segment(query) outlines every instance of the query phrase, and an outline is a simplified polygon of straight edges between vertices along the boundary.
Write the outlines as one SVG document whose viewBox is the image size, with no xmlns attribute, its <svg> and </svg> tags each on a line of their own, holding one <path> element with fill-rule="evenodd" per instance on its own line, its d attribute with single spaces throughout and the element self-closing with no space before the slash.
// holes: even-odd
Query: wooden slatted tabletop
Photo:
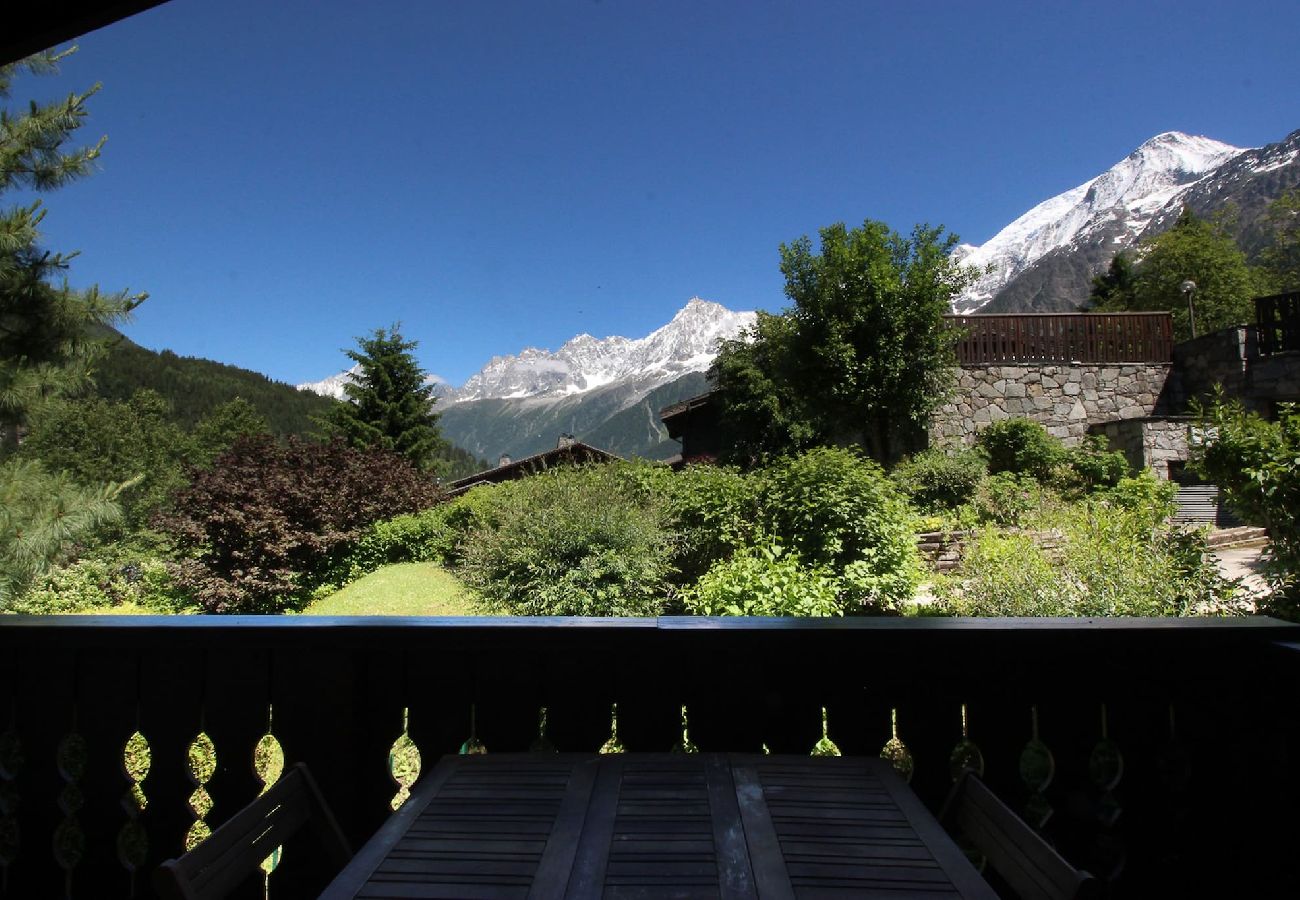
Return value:
<svg viewBox="0 0 1300 900">
<path fill-rule="evenodd" d="M 497 754 L 444 757 L 321 897 L 328 898 L 608 898 L 900 898 L 995 898 L 994 894 L 924 806 L 884 760 L 872 758 L 822 758 L 728 754 L 667 755 Z"/>
</svg>

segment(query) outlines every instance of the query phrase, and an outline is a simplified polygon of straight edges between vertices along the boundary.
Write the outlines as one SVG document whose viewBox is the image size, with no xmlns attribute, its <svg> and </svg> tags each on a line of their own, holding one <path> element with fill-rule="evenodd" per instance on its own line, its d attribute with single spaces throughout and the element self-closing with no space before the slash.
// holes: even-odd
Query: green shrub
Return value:
<svg viewBox="0 0 1300 900">
<path fill-rule="evenodd" d="M 676 582 L 680 585 L 692 584 L 713 566 L 754 541 L 758 509 L 758 482 L 733 468 L 708 465 L 691 465 L 665 479 L 657 488 L 669 525 L 676 537 L 673 564 L 677 571 Z"/>
<path fill-rule="evenodd" d="M 1247 520 L 1269 528 L 1269 551 L 1265 560 L 1266 572 L 1272 592 L 1261 611 L 1300 622 L 1300 405 L 1279 404 L 1277 422 L 1268 422 L 1256 414 L 1247 412 L 1239 402 L 1224 403 L 1221 396 L 1213 407 L 1200 413 L 1200 427 L 1205 440 L 1193 448 L 1191 465 L 1194 471 L 1222 488 L 1230 504 Z"/>
<path fill-rule="evenodd" d="M 1178 490 L 1177 485 L 1167 480 L 1157 478 L 1151 470 L 1147 469 L 1132 477 L 1123 477 L 1112 487 L 1101 493 L 1100 497 L 1114 506 L 1128 510 L 1144 517 L 1151 527 L 1156 527 L 1170 518 L 1176 510 L 1175 498 Z"/>
<path fill-rule="evenodd" d="M 910 511 L 878 465 L 853 450 L 838 448 L 816 448 L 794 458 L 781 460 L 759 473 L 760 522 L 764 531 L 811 569 L 823 568 L 848 580 L 847 587 L 859 608 L 847 611 L 861 613 L 894 611 L 911 600 L 921 576 Z"/>
<path fill-rule="evenodd" d="M 936 606 L 955 616 L 1055 616 L 1072 615 L 1076 597 L 1075 586 L 1063 581 L 1061 574 L 1031 536 L 1019 533 L 1006 533 L 995 527 L 982 527 L 975 532 L 966 547 L 960 571 L 957 575 L 936 577 L 933 588 L 936 598 Z"/>
<path fill-rule="evenodd" d="M 929 513 L 945 510 L 954 510 L 972 499 L 988 470 L 988 462 L 982 452 L 972 449 L 954 449 L 932 448 L 917 454 L 897 465 L 891 473 L 891 478 L 897 488 L 917 509 Z"/>
<path fill-rule="evenodd" d="M 401 515 L 371 524 L 341 558 L 333 561 L 320 573 L 318 586 L 313 592 L 313 598 L 329 593 L 385 565 L 403 562 L 443 561 L 452 537 L 446 521 L 447 515 L 446 504 L 415 513 Z"/>
<path fill-rule="evenodd" d="M 987 456 L 989 473 L 1005 472 L 1028 475 L 1043 483 L 1050 481 L 1058 466 L 1066 462 L 1067 454 L 1060 441 L 1050 435 L 1040 423 L 1024 418 L 1011 418 L 992 423 L 978 433 L 976 440 Z"/>
<path fill-rule="evenodd" d="M 1041 509 L 1044 502 L 1043 492 L 1037 481 L 1030 475 L 1001 472 L 990 476 L 982 481 L 973 503 L 976 521 L 1006 526 L 1020 524 L 1025 518 Z"/>
<path fill-rule="evenodd" d="M 29 614 L 78 613 L 119 608 L 135 612 L 168 614 L 184 611 L 192 605 L 172 577 L 168 560 L 155 552 L 128 545 L 105 545 L 89 556 L 53 570 L 20 599 L 12 611 Z"/>
<path fill-rule="evenodd" d="M 935 591 L 939 607 L 957 615 L 994 616 L 1176 616 L 1206 614 L 1237 614 L 1244 608 L 1235 585 L 1220 576 L 1212 559 L 1207 558 L 1203 534 L 1177 529 L 1154 517 L 1151 505 L 1126 506 L 1108 498 L 1056 507 L 1038 518 L 1033 525 L 1059 537 L 1059 546 L 1049 551 L 1030 535 L 1005 533 L 992 526 L 981 527 L 970 542 L 958 574 L 938 580 Z"/>
<path fill-rule="evenodd" d="M 692 614 L 719 616 L 831 616 L 844 614 L 840 585 L 825 569 L 805 567 L 793 554 L 786 554 L 778 544 L 757 547 L 748 547 L 715 564 L 684 595 L 685 606 Z"/>
<path fill-rule="evenodd" d="M 466 533 L 458 548 L 459 573 L 491 610 L 519 615 L 584 615 L 588 616 L 655 615 L 662 611 L 671 588 L 673 540 L 660 507 L 643 496 L 622 464 L 572 469 L 561 469 L 495 486 L 471 504 L 465 514 L 479 523 Z"/>
<path fill-rule="evenodd" d="M 494 527 L 498 520 L 494 510 L 498 495 L 509 490 L 508 485 L 481 485 L 428 511 L 427 515 L 435 517 L 441 524 L 441 528 L 437 529 L 434 543 L 431 548 L 431 559 L 440 560 L 443 564 L 454 566 L 460 562 L 462 547 L 467 536 L 480 529 Z"/>
<path fill-rule="evenodd" d="M 282 445 L 267 435 L 243 436 L 207 470 L 190 470 L 191 484 L 177 496 L 173 511 L 156 519 L 161 529 L 172 535 L 181 551 L 189 555 L 175 566 L 176 581 L 210 612 L 276 613 L 305 603 L 321 572 L 348 552 L 373 522 L 429 507 L 439 498 L 436 486 L 396 453 L 377 450 L 356 450 L 336 441 L 319 445 L 291 438 Z"/>
<path fill-rule="evenodd" d="M 1079 446 L 1069 449 L 1066 453 L 1066 461 L 1073 480 L 1083 493 L 1117 485 L 1120 480 L 1129 476 L 1131 468 L 1122 452 L 1108 450 L 1108 441 L 1100 435 L 1088 435 Z"/>
</svg>

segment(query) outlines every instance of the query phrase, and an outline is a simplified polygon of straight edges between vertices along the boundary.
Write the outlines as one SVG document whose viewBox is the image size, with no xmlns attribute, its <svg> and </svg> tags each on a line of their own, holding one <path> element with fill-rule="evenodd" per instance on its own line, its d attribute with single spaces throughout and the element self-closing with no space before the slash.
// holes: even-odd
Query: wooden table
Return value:
<svg viewBox="0 0 1300 900">
<path fill-rule="evenodd" d="M 495 754 L 445 757 L 324 893 L 324 898 L 779 898 L 810 897 L 901 898 L 996 898 L 934 818 L 885 761 L 874 758 L 822 758 L 728 754 L 667 755 Z"/>
</svg>

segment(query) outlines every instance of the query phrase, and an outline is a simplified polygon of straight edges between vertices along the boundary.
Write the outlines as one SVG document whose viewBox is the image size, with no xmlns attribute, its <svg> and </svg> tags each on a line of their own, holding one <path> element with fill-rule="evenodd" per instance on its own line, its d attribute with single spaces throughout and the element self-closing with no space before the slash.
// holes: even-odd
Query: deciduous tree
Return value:
<svg viewBox="0 0 1300 900">
<path fill-rule="evenodd" d="M 821 229 L 819 253 L 806 236 L 781 247 L 781 270 L 786 279 L 785 292 L 794 305 L 778 316 L 760 316 L 755 328 L 742 339 L 725 343 L 711 373 L 720 390 L 724 423 L 734 436 L 736 461 L 750 463 L 762 456 L 824 443 L 862 442 L 877 459 L 887 460 L 899 454 L 902 434 L 920 426 L 946 393 L 955 361 L 953 346 L 956 335 L 942 322 L 954 299 L 972 275 L 950 258 L 957 237 L 921 224 L 907 238 L 880 222 L 870 220 L 853 230 L 840 223 Z"/>
<path fill-rule="evenodd" d="M 1201 334 L 1253 321 L 1252 298 L 1267 291 L 1267 283 L 1260 273 L 1248 265 L 1245 257 L 1220 222 L 1202 220 L 1186 209 L 1171 230 L 1142 242 L 1138 249 L 1136 271 L 1129 289 L 1112 291 L 1101 308 L 1121 310 L 1167 310 L 1172 314 L 1175 336 L 1179 341 L 1191 337 L 1187 296 L 1182 286 L 1189 280 L 1195 284 L 1193 298 L 1197 333 Z"/>
</svg>

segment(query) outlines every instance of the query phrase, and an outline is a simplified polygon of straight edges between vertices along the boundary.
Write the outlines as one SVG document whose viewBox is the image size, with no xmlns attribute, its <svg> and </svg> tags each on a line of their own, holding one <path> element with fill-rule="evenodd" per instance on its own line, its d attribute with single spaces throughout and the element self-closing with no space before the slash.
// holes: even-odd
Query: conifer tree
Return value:
<svg viewBox="0 0 1300 900">
<path fill-rule="evenodd" d="M 1300 189 L 1292 189 L 1285 193 L 1270 205 L 1266 219 L 1272 242 L 1261 254 L 1261 262 L 1272 276 L 1275 283 L 1274 289 L 1284 291 L 1300 291 Z"/>
<path fill-rule="evenodd" d="M 37 462 L 10 458 L 29 415 L 45 400 L 86 386 L 96 346 L 96 329 L 121 320 L 145 297 L 102 293 L 95 287 L 81 292 L 56 282 L 74 255 L 49 252 L 40 245 L 40 226 L 46 211 L 40 200 L 0 209 L 0 609 L 81 537 L 100 524 L 121 514 L 114 500 L 122 486 L 85 487 L 47 471 Z M 70 151 L 62 149 L 86 117 L 86 100 L 100 88 L 96 86 L 49 104 L 31 103 L 19 112 L 0 107 L 0 194 L 17 188 L 41 192 L 55 189 L 88 174 L 105 141 Z M 52 74 L 69 52 L 46 52 L 0 67 L 0 102 L 9 98 L 12 79 L 22 72 L 37 75 Z"/>
<path fill-rule="evenodd" d="M 376 447 L 397 452 L 423 470 L 436 469 L 437 461 L 447 456 L 448 445 L 438 430 L 433 386 L 425 381 L 426 375 L 412 353 L 419 342 L 403 340 L 399 323 L 389 329 L 376 329 L 371 336 L 358 338 L 359 349 L 346 353 L 357 365 L 352 381 L 344 387 L 349 402 L 334 408 L 325 422 L 333 432 L 342 435 L 353 447 L 366 448 Z"/>
<path fill-rule="evenodd" d="M 1090 303 L 1093 308 L 1101 311 L 1126 310 L 1132 305 L 1134 292 L 1136 288 L 1136 277 L 1132 258 L 1122 250 L 1112 258 L 1106 273 L 1093 277 L 1090 295 Z"/>
</svg>

